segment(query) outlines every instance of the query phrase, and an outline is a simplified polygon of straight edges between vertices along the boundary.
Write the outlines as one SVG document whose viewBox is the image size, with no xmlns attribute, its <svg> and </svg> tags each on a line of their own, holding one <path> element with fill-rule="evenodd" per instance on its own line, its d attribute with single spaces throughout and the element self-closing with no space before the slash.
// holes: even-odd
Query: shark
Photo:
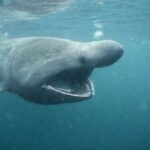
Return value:
<svg viewBox="0 0 150 150">
<path fill-rule="evenodd" d="M 7 91 L 15 94 L 23 98 L 23 99 L 34 103 L 48 105 L 52 104 L 73 103 L 83 101 L 91 98 L 95 93 L 93 82 L 91 81 L 90 76 L 94 69 L 100 69 L 98 68 L 109 66 L 117 62 L 124 52 L 123 47 L 120 43 L 112 40 L 93 41 L 87 42 L 83 42 L 66 39 L 50 37 L 24 37 L 22 38 L 8 39 L 0 42 L 0 92 Z"/>
</svg>

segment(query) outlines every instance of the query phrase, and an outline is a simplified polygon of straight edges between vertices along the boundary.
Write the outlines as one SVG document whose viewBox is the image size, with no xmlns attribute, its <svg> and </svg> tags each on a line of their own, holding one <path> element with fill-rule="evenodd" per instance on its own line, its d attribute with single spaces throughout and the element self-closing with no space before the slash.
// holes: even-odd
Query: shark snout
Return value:
<svg viewBox="0 0 150 150">
<path fill-rule="evenodd" d="M 101 65 L 107 66 L 112 64 L 118 61 L 118 59 L 122 56 L 124 52 L 123 48 L 121 44 L 115 41 L 109 40 L 105 40 L 107 41 L 102 41 L 102 49 L 99 49 L 100 53 L 103 53 L 103 57 L 99 57 L 98 59 L 100 59 L 97 61 L 101 62 L 97 65 L 101 67 Z"/>
<path fill-rule="evenodd" d="M 109 40 L 106 40 L 102 41 L 96 41 L 89 43 L 89 45 L 86 51 L 85 56 L 86 61 L 89 66 L 94 67 L 101 67 L 108 66 L 114 63 L 122 56 L 124 52 L 123 48 L 121 44 L 115 41 Z"/>
</svg>

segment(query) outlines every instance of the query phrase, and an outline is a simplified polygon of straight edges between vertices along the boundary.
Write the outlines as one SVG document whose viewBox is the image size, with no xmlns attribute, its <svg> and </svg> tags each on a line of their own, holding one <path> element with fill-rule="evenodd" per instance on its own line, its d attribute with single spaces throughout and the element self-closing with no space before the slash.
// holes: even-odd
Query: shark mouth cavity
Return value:
<svg viewBox="0 0 150 150">
<path fill-rule="evenodd" d="M 46 84 L 44 84 L 43 83 L 42 88 L 45 89 L 51 93 L 54 93 L 55 95 L 59 95 L 60 97 L 65 99 L 72 98 L 81 100 L 90 98 L 90 97 L 94 95 L 94 89 L 92 81 L 88 78 L 88 77 L 91 72 L 91 70 L 81 70 L 83 71 L 77 70 L 71 70 L 67 71 L 64 71 L 55 75 L 49 79 L 47 80 Z"/>
</svg>

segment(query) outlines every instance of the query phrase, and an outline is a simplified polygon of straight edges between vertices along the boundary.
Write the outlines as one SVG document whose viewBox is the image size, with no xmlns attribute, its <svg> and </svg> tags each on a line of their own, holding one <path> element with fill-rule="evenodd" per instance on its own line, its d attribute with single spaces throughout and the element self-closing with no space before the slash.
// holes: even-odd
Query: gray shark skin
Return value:
<svg viewBox="0 0 150 150">
<path fill-rule="evenodd" d="M 94 69 L 96 68 L 108 66 L 114 63 L 121 57 L 123 53 L 123 49 L 121 45 L 117 42 L 110 40 L 99 41 L 85 42 L 79 42 L 65 39 L 46 37 L 31 37 L 27 38 L 19 38 L 15 39 L 7 40 L 0 42 L 0 91 L 6 91 L 14 93 L 26 100 L 29 101 L 40 104 L 53 104 L 70 103 L 82 101 L 91 98 L 94 94 L 94 87 L 92 82 L 89 77 Z"/>
</svg>

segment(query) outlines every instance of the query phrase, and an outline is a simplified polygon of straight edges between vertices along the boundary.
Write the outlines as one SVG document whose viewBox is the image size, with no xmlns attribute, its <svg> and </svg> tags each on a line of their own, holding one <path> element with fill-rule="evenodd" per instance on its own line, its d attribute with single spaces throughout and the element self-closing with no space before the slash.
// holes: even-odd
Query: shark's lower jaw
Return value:
<svg viewBox="0 0 150 150">
<path fill-rule="evenodd" d="M 93 84 L 91 80 L 87 79 L 86 82 L 85 82 L 78 86 L 80 87 L 77 89 L 72 89 L 69 87 L 57 87 L 50 85 L 44 85 L 41 87 L 49 91 L 50 92 L 60 95 L 62 97 L 75 98 L 80 99 L 78 98 L 83 99 L 87 99 L 94 95 L 94 88 Z"/>
</svg>

